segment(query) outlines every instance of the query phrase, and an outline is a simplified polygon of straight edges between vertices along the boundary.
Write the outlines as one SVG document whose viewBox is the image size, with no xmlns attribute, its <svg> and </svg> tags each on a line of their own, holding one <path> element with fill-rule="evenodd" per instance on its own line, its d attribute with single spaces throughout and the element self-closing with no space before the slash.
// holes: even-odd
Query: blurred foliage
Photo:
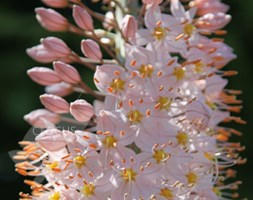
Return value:
<svg viewBox="0 0 253 200">
<path fill-rule="evenodd" d="M 0 100 L 1 110 L 0 114 L 2 133 L 1 137 L 0 162 L 0 170 L 1 198 L 10 199 L 18 199 L 18 192 L 21 190 L 27 190 L 23 183 L 23 179 L 14 172 L 14 162 L 9 158 L 8 152 L 19 148 L 18 141 L 21 140 L 29 129 L 29 127 L 23 120 L 23 115 L 34 109 L 41 107 L 38 97 L 43 92 L 43 88 L 32 82 L 26 75 L 26 70 L 39 64 L 29 58 L 25 53 L 25 49 L 33 46 L 39 43 L 39 39 L 45 37 L 52 35 L 59 36 L 65 40 L 75 50 L 80 51 L 79 48 L 80 37 L 72 37 L 72 35 L 50 33 L 42 29 L 37 22 L 34 16 L 34 8 L 43 5 L 39 0 L 14 1 L 2 0 L 0 7 L 0 40 L 1 48 L 0 59 L 1 67 L 0 76 L 1 96 Z M 230 33 L 225 37 L 225 41 L 234 48 L 239 58 L 229 64 L 227 68 L 239 71 L 239 75 L 230 79 L 229 88 L 238 89 L 244 91 L 240 97 L 244 102 L 244 107 L 241 117 L 249 122 L 246 126 L 231 125 L 244 133 L 244 137 L 235 139 L 243 144 L 247 147 L 246 151 L 241 154 L 248 159 L 248 164 L 238 167 L 238 179 L 242 180 L 244 184 L 241 186 L 240 191 L 242 197 L 253 197 L 251 190 L 252 186 L 251 183 L 253 163 L 251 159 L 252 158 L 253 146 L 251 142 L 253 139 L 251 132 L 253 125 L 250 120 L 253 119 L 253 80 L 252 76 L 253 57 L 252 52 L 253 42 L 252 38 L 253 32 L 253 24 L 251 20 L 253 20 L 253 1 L 247 1 L 225 0 L 223 1 L 231 6 L 230 12 L 233 16 L 233 20 L 227 28 Z M 89 73 L 86 69 L 82 71 L 84 79 L 91 81 L 91 77 L 86 75 Z"/>
</svg>

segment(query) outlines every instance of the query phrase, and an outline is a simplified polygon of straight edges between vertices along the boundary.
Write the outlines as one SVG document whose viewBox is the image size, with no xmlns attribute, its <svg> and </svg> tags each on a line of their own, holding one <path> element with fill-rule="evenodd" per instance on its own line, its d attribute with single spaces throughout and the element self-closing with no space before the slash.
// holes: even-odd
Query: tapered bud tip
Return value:
<svg viewBox="0 0 253 200">
<path fill-rule="evenodd" d="M 55 8 L 64 8 L 68 6 L 68 0 L 42 0 L 43 3 L 48 6 Z"/>
<path fill-rule="evenodd" d="M 89 13 L 84 9 L 77 5 L 74 5 L 73 8 L 73 17 L 77 25 L 82 29 L 88 31 L 92 31 L 94 30 L 93 21 L 93 20 Z"/>
<path fill-rule="evenodd" d="M 48 37 L 46 38 L 42 38 L 40 41 L 43 46 L 51 53 L 58 57 L 66 57 L 70 55 L 71 54 L 71 50 L 70 49 L 64 41 L 56 37 Z"/>
<path fill-rule="evenodd" d="M 66 18 L 64 17 L 59 13 L 52 9 L 38 8 L 35 9 L 36 15 L 36 17 L 41 26 L 50 31 L 65 31 L 68 29 L 69 25 L 69 24 Z"/>
<path fill-rule="evenodd" d="M 35 82 L 41 85 L 46 86 L 54 84 L 61 82 L 61 80 L 59 76 L 52 70 L 48 68 L 42 67 L 35 67 L 33 68 L 28 70 L 27 73 L 30 78 Z"/>
<path fill-rule="evenodd" d="M 78 84 L 81 80 L 81 78 L 77 70 L 72 66 L 63 62 L 59 61 L 55 61 L 53 64 L 56 72 L 61 78 L 64 81 L 71 84 Z"/>
<path fill-rule="evenodd" d="M 55 95 L 48 94 L 44 94 L 40 96 L 41 103 L 49 110 L 55 113 L 61 114 L 64 113 L 68 113 L 69 111 L 69 103 L 67 101 L 60 97 Z"/>
<path fill-rule="evenodd" d="M 85 122 L 89 121 L 94 114 L 94 110 L 91 104 L 84 100 L 76 100 L 76 101 L 71 103 L 70 106 L 70 112 L 76 120 L 81 122 Z"/>
<path fill-rule="evenodd" d="M 131 15 L 127 15 L 123 18 L 122 23 L 122 32 L 124 36 L 124 37 L 128 38 L 132 38 L 134 37 L 136 32 L 137 32 L 138 27 L 136 19 L 132 16 Z"/>
<path fill-rule="evenodd" d="M 97 60 L 101 60 L 102 58 L 102 53 L 98 44 L 94 41 L 90 39 L 86 39 L 88 40 L 82 40 L 81 45 L 81 49 L 84 55 L 89 58 Z"/>
</svg>

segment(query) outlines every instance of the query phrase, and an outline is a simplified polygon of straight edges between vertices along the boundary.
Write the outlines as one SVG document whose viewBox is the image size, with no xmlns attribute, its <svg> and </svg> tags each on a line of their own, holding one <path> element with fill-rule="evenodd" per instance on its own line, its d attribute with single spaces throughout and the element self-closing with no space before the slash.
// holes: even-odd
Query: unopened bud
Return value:
<svg viewBox="0 0 253 200">
<path fill-rule="evenodd" d="M 61 78 L 58 76 L 56 72 L 48 68 L 42 67 L 35 67 L 27 71 L 27 73 L 31 79 L 35 82 L 44 86 L 46 86 L 54 84 L 61 82 Z"/>
<path fill-rule="evenodd" d="M 41 103 L 49 110 L 55 113 L 61 114 L 64 113 L 68 113 L 69 111 L 69 103 L 67 101 L 60 97 L 55 95 L 47 94 L 45 94 L 40 96 Z"/>
<path fill-rule="evenodd" d="M 59 13 L 52 9 L 38 8 L 35 9 L 36 15 L 36 17 L 41 26 L 50 31 L 65 31 L 68 29 L 69 25 L 69 24 L 66 18 L 64 17 Z"/>
<path fill-rule="evenodd" d="M 86 40 L 82 40 L 81 45 L 81 49 L 84 55 L 89 58 L 97 60 L 101 60 L 102 58 L 102 54 L 99 46 L 95 41 L 88 39 Z"/>
</svg>

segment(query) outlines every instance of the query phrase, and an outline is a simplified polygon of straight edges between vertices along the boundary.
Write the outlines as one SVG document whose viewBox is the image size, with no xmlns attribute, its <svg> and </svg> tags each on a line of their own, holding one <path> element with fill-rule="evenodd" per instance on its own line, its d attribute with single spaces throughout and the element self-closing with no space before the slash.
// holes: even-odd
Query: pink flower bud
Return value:
<svg viewBox="0 0 253 200">
<path fill-rule="evenodd" d="M 42 67 L 35 67 L 27 71 L 27 73 L 31 79 L 35 82 L 44 86 L 50 85 L 61 82 L 61 80 L 59 76 L 58 76 L 56 72 L 48 68 Z"/>
<path fill-rule="evenodd" d="M 231 16 L 223 13 L 210 13 L 206 14 L 200 18 L 199 18 L 198 22 L 199 20 L 198 28 L 204 29 L 215 30 L 221 29 L 229 23 L 231 19 Z"/>
<path fill-rule="evenodd" d="M 101 60 L 102 58 L 102 53 L 99 46 L 95 41 L 88 39 L 86 40 L 82 40 L 81 45 L 81 49 L 84 55 L 89 58 L 97 60 Z"/>
<path fill-rule="evenodd" d="M 58 151 L 65 147 L 66 146 L 66 142 L 61 131 L 56 129 L 49 129 L 44 131 L 37 136 L 35 140 L 37 141 L 40 146 L 49 151 Z"/>
<path fill-rule="evenodd" d="M 94 114 L 93 106 L 84 100 L 76 100 L 76 101 L 71 103 L 70 106 L 70 112 L 74 117 L 77 121 L 84 122 L 85 122 L 89 121 Z"/>
<path fill-rule="evenodd" d="M 68 0 L 42 0 L 42 2 L 48 6 L 55 8 L 64 8 L 68 6 Z"/>
<path fill-rule="evenodd" d="M 106 30 L 111 31 L 115 25 L 115 21 L 113 13 L 110 11 L 105 14 L 105 18 L 103 22 L 103 26 Z"/>
<path fill-rule="evenodd" d="M 59 123 L 60 119 L 60 116 L 45 109 L 39 109 L 31 112 L 24 116 L 25 121 L 26 121 L 31 125 L 37 127 L 44 128 L 48 127 L 48 124 L 55 124 Z"/>
<path fill-rule="evenodd" d="M 50 63 L 57 59 L 57 57 L 50 52 L 42 45 L 39 45 L 35 46 L 26 50 L 26 53 L 33 59 L 38 62 L 43 63 Z"/>
<path fill-rule="evenodd" d="M 36 13 L 36 17 L 41 26 L 50 31 L 65 31 L 68 29 L 69 25 L 67 19 L 57 12 L 55 10 L 51 9 L 40 8 L 36 8 L 35 11 Z"/>
<path fill-rule="evenodd" d="M 71 50 L 70 49 L 63 40 L 60 39 L 55 37 L 48 37 L 46 38 L 41 40 L 42 46 L 43 44 L 45 48 L 54 55 L 58 57 L 66 57 L 70 55 L 71 54 Z"/>
<path fill-rule="evenodd" d="M 49 110 L 55 113 L 61 114 L 64 113 L 68 113 L 69 111 L 69 103 L 67 101 L 60 97 L 55 95 L 48 94 L 44 94 L 40 96 L 41 103 Z"/>
<path fill-rule="evenodd" d="M 138 28 L 137 22 L 134 17 L 130 15 L 126 15 L 123 19 L 122 22 L 122 32 L 124 36 L 124 37 L 128 38 L 132 38 L 134 37 L 136 32 Z"/>
<path fill-rule="evenodd" d="M 60 61 L 53 62 L 54 68 L 56 72 L 61 78 L 64 81 L 71 84 L 78 84 L 81 80 L 81 78 L 77 70 L 72 66 Z"/>
<path fill-rule="evenodd" d="M 153 4 L 153 3 L 158 5 L 163 1 L 161 0 L 143 0 L 141 1 L 145 4 Z"/>
<path fill-rule="evenodd" d="M 226 5 L 225 4 L 220 2 L 220 0 L 195 0 L 190 3 L 191 6 L 195 6 L 199 9 L 197 11 L 198 15 L 204 15 L 208 13 L 216 13 L 220 12 L 225 13 L 228 11 L 229 7 L 230 6 Z"/>
<path fill-rule="evenodd" d="M 81 28 L 87 31 L 92 31 L 94 30 L 93 21 L 93 20 L 89 13 L 84 9 L 77 5 L 74 5 L 73 8 L 73 17 L 77 25 Z"/>
<path fill-rule="evenodd" d="M 46 93 L 52 94 L 63 97 L 64 96 L 66 96 L 72 93 L 73 91 L 73 87 L 69 84 L 64 82 L 60 82 L 62 83 L 59 83 L 52 85 L 46 87 L 45 89 Z"/>
</svg>

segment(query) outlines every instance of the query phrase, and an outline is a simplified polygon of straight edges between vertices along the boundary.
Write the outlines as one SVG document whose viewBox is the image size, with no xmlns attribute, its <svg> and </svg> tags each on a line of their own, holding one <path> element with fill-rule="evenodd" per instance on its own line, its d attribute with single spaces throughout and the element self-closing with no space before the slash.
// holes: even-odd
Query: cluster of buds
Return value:
<svg viewBox="0 0 253 200">
<path fill-rule="evenodd" d="M 23 118 L 34 127 L 44 128 L 33 141 L 22 141 L 23 151 L 18 152 L 14 159 L 21 160 L 16 166 L 16 171 L 25 176 L 44 176 L 47 182 L 42 184 L 32 180 L 24 180 L 32 189 L 31 194 L 20 193 L 21 199 L 52 200 L 220 200 L 236 199 L 240 196 L 235 191 L 242 182 L 232 180 L 237 172 L 229 167 L 237 164 L 242 164 L 246 161 L 237 153 L 245 149 L 238 143 L 228 141 L 232 135 L 241 136 L 240 132 L 225 125 L 230 120 L 244 125 L 245 121 L 230 114 L 240 112 L 242 102 L 235 97 L 242 92 L 225 88 L 227 81 L 226 77 L 235 75 L 236 71 L 226 71 L 222 68 L 236 57 L 232 48 L 225 44 L 221 36 L 227 34 L 223 28 L 231 21 L 231 16 L 226 13 L 229 7 L 218 0 L 194 0 L 188 1 L 170 0 L 142 0 L 142 2 L 126 0 L 113 0 L 93 1 L 104 5 L 109 11 L 103 14 L 93 11 L 79 0 L 42 0 L 46 5 L 53 8 L 68 8 L 72 10 L 74 24 L 52 8 L 36 8 L 36 17 L 41 26 L 50 31 L 68 32 L 83 36 L 80 47 L 83 57 L 75 52 L 61 38 L 49 37 L 41 40 L 39 45 L 27 50 L 28 55 L 40 63 L 52 63 L 54 68 L 36 67 L 28 70 L 28 74 L 33 81 L 45 87 L 46 94 L 40 95 L 40 100 L 45 108 L 32 111 Z M 87 84 L 73 65 L 82 65 L 94 71 L 94 82 L 98 90 L 94 90 Z M 75 92 L 95 97 L 92 103 L 80 98 L 70 103 L 63 98 Z M 84 127 L 76 130 L 59 130 L 56 125 L 62 122 L 67 122 Z M 94 20 L 100 21 L 105 29 L 95 29 Z M 112 59 L 104 59 L 105 56 Z"/>
</svg>

